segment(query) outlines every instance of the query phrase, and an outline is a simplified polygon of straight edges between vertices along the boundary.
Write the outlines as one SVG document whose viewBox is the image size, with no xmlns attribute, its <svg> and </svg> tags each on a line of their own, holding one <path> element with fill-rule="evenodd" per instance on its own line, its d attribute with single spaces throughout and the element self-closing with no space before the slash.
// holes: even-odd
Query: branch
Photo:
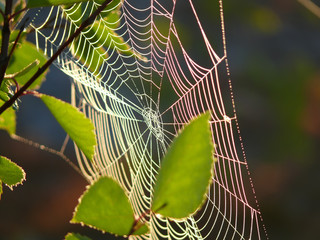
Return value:
<svg viewBox="0 0 320 240">
<path fill-rule="evenodd" d="M 10 59 L 11 58 L 16 47 L 23 31 L 24 31 L 25 26 L 26 22 L 29 19 L 27 18 L 22 25 L 16 38 L 14 43 L 8 56 L 8 63 Z"/>
<path fill-rule="evenodd" d="M 36 148 L 50 153 L 60 157 L 62 159 L 70 166 L 80 175 L 85 179 L 88 181 L 88 180 L 77 166 L 61 151 L 65 149 L 62 149 L 59 151 L 56 150 L 43 145 L 38 143 L 22 137 L 14 134 L 9 136 L 15 140 L 31 146 Z M 68 139 L 67 137 L 66 139 Z"/>
<path fill-rule="evenodd" d="M 13 105 L 16 100 L 21 96 L 23 95 L 24 91 L 28 89 L 33 82 L 43 73 L 47 70 L 47 69 L 56 59 L 71 42 L 77 37 L 81 34 L 82 30 L 94 22 L 95 19 L 101 12 L 112 0 L 106 0 L 102 5 L 98 7 L 96 11 L 91 14 L 69 38 L 64 42 L 50 59 L 40 68 L 38 70 L 27 82 L 24 86 L 21 87 L 19 91 L 18 91 L 6 102 L 0 107 L 0 114 L 1 114 L 8 108 Z"/>
<path fill-rule="evenodd" d="M 8 52 L 10 37 L 11 32 L 10 29 L 10 16 L 12 12 L 12 0 L 6 0 L 5 12 L 4 12 L 3 16 L 3 20 L 2 37 L 2 41 L 0 57 L 0 87 L 5 76 L 5 72 L 7 68 L 9 61 Z"/>
<path fill-rule="evenodd" d="M 320 18 L 320 7 L 311 1 L 309 0 L 298 0 L 298 2 L 299 2 L 304 6 L 311 12 L 315 15 Z"/>
<path fill-rule="evenodd" d="M 23 8 L 20 10 L 16 12 L 11 15 L 10 14 L 10 19 L 12 19 L 16 16 L 23 12 L 28 10 L 28 8 L 24 7 L 26 8 Z"/>
</svg>

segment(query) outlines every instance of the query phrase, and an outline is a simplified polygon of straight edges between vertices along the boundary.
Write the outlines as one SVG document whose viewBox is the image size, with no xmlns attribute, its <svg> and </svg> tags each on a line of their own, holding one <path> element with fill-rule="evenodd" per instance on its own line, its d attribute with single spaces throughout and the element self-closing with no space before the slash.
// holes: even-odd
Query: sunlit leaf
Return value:
<svg viewBox="0 0 320 240">
<path fill-rule="evenodd" d="M 19 34 L 20 30 L 13 30 L 10 35 L 10 39 L 9 40 L 11 44 L 15 42 Z M 20 42 L 24 40 L 25 40 L 26 34 L 26 33 L 24 30 L 20 35 L 18 42 Z"/>
<path fill-rule="evenodd" d="M 74 41 L 73 44 L 73 51 L 83 64 L 86 65 L 91 72 L 97 74 L 100 70 L 100 68 L 107 56 L 108 56 L 106 52 L 101 48 L 94 48 L 95 44 L 90 45 L 90 44 L 87 40 L 86 41 L 87 37 L 91 37 L 93 36 L 88 33 L 83 36 L 81 36 Z"/>
<path fill-rule="evenodd" d="M 154 194 L 152 206 L 151 210 L 164 216 L 178 219 L 187 217 L 196 211 L 204 201 L 207 190 L 212 178 L 213 156 L 214 147 L 213 146 L 209 123 L 209 113 L 206 113 L 191 121 L 180 133 L 174 140 L 167 153 L 162 161 L 161 165 L 154 189 Z"/>
<path fill-rule="evenodd" d="M 46 62 L 47 58 L 41 50 L 38 51 L 35 45 L 29 42 L 24 41 L 23 44 L 19 44 L 15 50 L 9 64 L 6 74 L 14 74 L 21 71 L 21 70 L 26 68 L 29 65 L 33 63 L 37 60 L 39 61 L 40 65 L 42 65 Z M 28 73 L 27 71 L 23 76 L 18 76 L 15 78 L 20 85 L 24 85 L 34 74 L 38 69 L 36 66 L 31 69 L 28 69 Z M 29 87 L 32 89 L 38 88 L 41 84 L 45 77 L 46 73 L 44 73 Z"/>
<path fill-rule="evenodd" d="M 135 231 L 130 235 L 141 235 L 145 234 L 149 232 L 149 229 L 147 225 L 145 224 L 144 224 L 140 226 L 135 227 L 137 228 L 137 230 L 133 230 Z"/>
<path fill-rule="evenodd" d="M 75 223 L 81 223 L 97 229 L 119 235 L 125 236 L 131 233 L 135 222 L 134 212 L 133 211 L 129 200 L 121 186 L 112 179 L 107 177 L 102 177 L 89 187 L 79 200 L 79 204 L 76 208 L 73 218 L 70 222 Z M 146 233 L 148 229 L 142 225 L 141 226 L 142 230 L 140 234 Z"/>
<path fill-rule="evenodd" d="M 65 236 L 65 240 L 90 240 L 92 239 L 86 236 L 81 235 L 77 233 L 69 233 Z"/>
<path fill-rule="evenodd" d="M 91 121 L 81 112 L 76 108 L 70 104 L 60 100 L 54 97 L 43 94 L 39 94 L 40 99 L 42 100 L 58 122 L 67 133 L 70 137 L 82 151 L 88 159 L 92 160 L 94 155 L 94 150 L 97 143 L 93 125 Z"/>
<path fill-rule="evenodd" d="M 115 29 L 119 27 L 120 25 L 120 19 L 121 11 L 119 10 L 114 10 L 110 12 L 108 12 L 108 13 L 104 18 L 106 26 L 108 26 L 110 28 Z"/>
<path fill-rule="evenodd" d="M 114 11 L 118 11 L 120 6 L 121 6 L 121 1 L 123 0 L 114 0 L 101 12 L 101 16 L 104 18 L 109 17 L 112 12 Z M 98 0 L 97 2 L 101 4 L 103 3 L 103 0 Z"/>
<path fill-rule="evenodd" d="M 120 24 L 120 12 L 119 8 L 121 5 L 121 0 L 114 0 L 100 13 L 101 17 L 103 17 L 104 21 L 96 21 L 92 26 L 88 28 L 72 43 L 71 48 L 72 53 L 80 60 L 82 64 L 86 65 L 89 70 L 100 78 L 99 74 L 101 66 L 107 59 L 110 53 L 115 50 L 123 54 L 131 56 L 135 56 L 142 60 L 146 60 L 144 58 L 133 50 L 128 43 L 125 42 L 123 38 L 114 31 Z M 89 7 L 85 3 L 80 3 L 71 7 L 65 7 L 66 14 L 72 21 L 75 25 L 79 26 L 89 15 L 88 9 L 91 9 L 93 3 L 89 3 Z M 102 3 L 104 1 L 98 1 L 98 3 Z"/>
<path fill-rule="evenodd" d="M 79 3 L 74 5 L 70 4 L 65 4 L 67 5 L 63 6 L 67 15 L 72 21 L 75 25 L 80 26 L 81 23 L 90 16 L 90 11 L 87 10 L 90 9 L 94 9 L 94 6 L 99 6 L 92 1 L 89 2 Z M 112 0 L 100 14 L 101 17 L 105 19 L 107 18 L 113 13 L 117 11 L 118 12 L 121 5 L 121 0 Z M 94 1 L 99 4 L 103 4 L 105 0 L 96 1 L 98 0 Z M 115 16 L 110 17 L 112 16 L 109 17 L 114 18 Z"/>
<path fill-rule="evenodd" d="M 112 29 L 105 26 L 103 22 L 95 22 L 92 26 L 91 31 L 96 34 L 95 35 L 96 40 L 102 45 L 105 50 L 110 51 L 115 50 L 122 54 L 130 56 L 135 56 L 139 58 L 140 60 L 144 60 L 146 59 L 139 54 L 135 52 L 127 42 L 113 30 Z"/>
<path fill-rule="evenodd" d="M 0 91 L 0 100 L 2 100 L 1 104 L 2 103 L 7 101 L 11 98 L 10 97 L 8 93 L 1 90 Z"/>
<path fill-rule="evenodd" d="M 14 1 L 14 6 L 12 7 L 14 7 L 13 11 L 15 14 L 14 19 L 13 17 L 13 22 L 16 23 L 18 22 L 16 21 L 19 21 L 21 16 L 23 15 L 24 11 L 19 11 L 26 7 L 26 5 L 25 0 L 14 0 L 13 3 Z"/>
<path fill-rule="evenodd" d="M 5 78 L 10 79 L 14 79 L 12 78 L 16 79 L 17 77 L 21 77 L 25 75 L 30 71 L 36 66 L 39 65 L 39 60 L 35 60 L 35 61 L 31 63 L 22 69 L 18 72 L 11 74 L 7 74 L 6 73 Z"/>
<path fill-rule="evenodd" d="M 72 5 L 67 5 L 63 6 L 64 9 L 66 14 L 72 21 L 75 25 L 79 27 L 81 24 L 85 19 L 83 16 L 83 12 L 82 12 L 85 5 L 85 3 L 80 3 Z"/>
<path fill-rule="evenodd" d="M 23 169 L 19 166 L 7 158 L 2 156 L 0 156 L 0 180 L 4 183 L 9 187 L 12 188 L 12 187 L 22 183 L 25 179 L 25 173 Z"/>
<path fill-rule="evenodd" d="M 7 79 L 4 78 L 1 85 L 0 90 L 0 106 L 5 102 L 9 100 L 14 94 L 13 89 L 12 91 L 11 87 L 14 83 L 11 80 Z M 18 101 L 20 100 L 16 100 L 12 106 L 13 109 L 16 110 L 18 109 Z M 1 122 L 0 124 L 1 126 Z"/>
<path fill-rule="evenodd" d="M 12 30 L 10 36 L 9 41 L 10 47 L 9 45 L 9 50 L 11 50 L 11 47 L 15 41 L 19 34 L 20 30 Z M 27 32 L 22 32 L 20 35 L 20 38 L 18 39 L 18 43 L 21 43 L 24 39 L 25 41 L 26 33 Z M 2 45 L 2 36 L 0 33 L 0 48 Z"/>
<path fill-rule="evenodd" d="M 45 7 L 61 5 L 67 5 L 82 2 L 89 1 L 87 0 L 27 0 L 27 8 Z"/>
<path fill-rule="evenodd" d="M 12 108 L 8 108 L 7 110 L 3 112 L 0 116 L 0 129 L 4 129 L 5 130 L 11 135 L 11 134 L 15 134 L 16 128 L 16 114 L 14 110 Z M 0 100 L 0 106 L 2 106 L 4 102 Z"/>
</svg>

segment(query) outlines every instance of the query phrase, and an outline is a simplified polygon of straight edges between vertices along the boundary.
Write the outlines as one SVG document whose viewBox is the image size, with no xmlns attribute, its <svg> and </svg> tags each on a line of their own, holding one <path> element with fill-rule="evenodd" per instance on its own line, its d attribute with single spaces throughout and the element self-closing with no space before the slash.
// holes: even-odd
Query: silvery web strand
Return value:
<svg viewBox="0 0 320 240">
<path fill-rule="evenodd" d="M 105 175 L 114 177 L 126 190 L 137 216 L 144 215 L 150 207 L 152 196 L 152 190 L 162 158 L 171 142 L 181 128 L 193 118 L 207 110 L 211 111 L 211 127 L 217 161 L 215 165 L 213 182 L 207 195 L 207 200 L 202 210 L 185 220 L 171 220 L 152 214 L 146 214 L 144 220 L 150 223 L 150 233 L 143 236 L 134 237 L 130 235 L 131 239 L 268 239 L 250 177 L 241 139 L 235 109 L 227 59 L 222 1 L 213 1 L 221 10 L 215 14 L 220 18 L 221 38 L 216 48 L 210 43 L 198 17 L 197 12 L 192 0 L 180 2 L 173 0 L 148 0 L 141 1 L 125 0 L 109 11 L 120 9 L 120 18 L 115 22 L 99 17 L 99 28 L 104 31 L 88 37 L 89 28 L 84 31 L 78 40 L 82 43 L 82 47 L 74 42 L 59 58 L 55 64 L 73 79 L 72 96 L 72 103 L 80 108 L 95 124 L 98 141 L 94 162 L 89 162 L 75 145 L 79 166 L 84 175 L 91 181 Z M 80 18 L 93 12 L 99 4 L 93 2 L 82 5 L 83 16 L 76 20 L 72 15 L 80 5 L 65 9 L 58 7 L 40 10 L 42 18 L 35 16 L 31 26 L 35 29 L 37 45 L 50 57 L 60 44 L 72 34 L 75 28 L 79 26 Z M 182 4 L 191 11 L 190 17 L 196 24 L 199 34 L 198 39 L 208 60 L 205 66 L 196 61 L 182 43 L 183 38 L 175 21 L 175 15 Z M 131 49 L 122 51 L 124 43 L 113 44 L 110 39 L 110 29 L 116 32 Z M 220 86 L 229 84 L 227 91 Z M 48 23 L 53 26 L 47 29 Z M 98 60 L 101 64 L 93 64 Z M 109 36 L 104 39 L 100 36 Z"/>
</svg>

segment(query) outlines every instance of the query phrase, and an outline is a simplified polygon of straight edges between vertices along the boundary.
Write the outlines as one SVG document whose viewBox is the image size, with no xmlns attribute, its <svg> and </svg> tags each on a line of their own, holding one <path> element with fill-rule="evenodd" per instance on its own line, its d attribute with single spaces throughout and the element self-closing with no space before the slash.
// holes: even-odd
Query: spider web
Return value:
<svg viewBox="0 0 320 240">
<path fill-rule="evenodd" d="M 104 175 L 113 176 L 126 190 L 137 216 L 143 215 L 150 207 L 152 196 L 152 188 L 163 156 L 174 137 L 183 126 L 196 116 L 208 110 L 211 111 L 211 127 L 217 161 L 215 165 L 213 182 L 207 195 L 207 200 L 202 210 L 185 220 L 171 220 L 152 214 L 148 214 L 142 218 L 150 223 L 150 233 L 142 236 L 129 236 L 133 239 L 268 239 L 250 177 L 237 121 L 227 59 L 222 0 L 213 1 L 212 5 L 218 5 L 217 17 L 221 31 L 218 41 L 211 44 L 202 26 L 193 1 L 159 0 L 125 0 L 101 13 L 113 12 L 119 15 L 114 20 L 99 15 L 97 28 L 87 28 L 78 39 L 71 44 L 70 48 L 61 55 L 55 64 L 63 71 L 72 78 L 72 103 L 80 108 L 95 124 L 98 143 L 94 162 L 89 162 L 75 145 L 79 168 L 90 182 Z M 51 56 L 63 41 L 70 36 L 79 25 L 82 18 L 93 12 L 100 4 L 93 1 L 66 8 L 57 7 L 41 10 L 44 14 L 37 14 L 32 21 L 38 47 L 44 50 L 47 55 Z M 198 48 L 206 62 L 201 64 L 183 44 L 183 32 L 176 23 L 176 16 L 179 8 L 188 10 L 197 30 Z M 112 30 L 124 40 L 119 42 L 111 37 Z M 83 14 L 77 18 L 73 17 L 80 7 Z M 88 35 L 91 30 L 96 34 Z M 49 22 L 53 26 L 48 28 Z"/>
</svg>

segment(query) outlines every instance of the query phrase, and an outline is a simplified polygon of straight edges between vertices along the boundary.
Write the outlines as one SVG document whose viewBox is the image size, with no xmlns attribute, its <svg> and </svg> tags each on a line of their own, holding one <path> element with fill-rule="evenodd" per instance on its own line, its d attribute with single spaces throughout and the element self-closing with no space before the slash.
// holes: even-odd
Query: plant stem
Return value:
<svg viewBox="0 0 320 240">
<path fill-rule="evenodd" d="M 304 6 L 311 12 L 315 15 L 320 18 L 320 7 L 316 4 L 310 0 L 298 0 L 298 2 L 299 2 Z"/>
<path fill-rule="evenodd" d="M 10 16 L 12 12 L 12 0 L 6 0 L 5 12 L 4 13 L 3 18 L 4 24 L 3 22 L 2 35 L 2 41 L 0 57 L 0 87 L 1 85 L 5 75 L 5 72 L 7 68 L 9 61 L 8 52 L 10 37 L 11 32 L 10 27 Z"/>
<path fill-rule="evenodd" d="M 21 27 L 19 31 L 18 36 L 16 38 L 14 43 L 8 56 L 8 63 L 10 59 L 13 54 L 14 51 L 17 45 L 23 31 L 24 30 L 26 21 L 25 21 Z"/>
<path fill-rule="evenodd" d="M 12 19 L 19 14 L 23 12 L 28 10 L 29 9 L 25 7 L 25 8 L 22 9 L 16 12 L 11 15 L 10 15 L 9 19 Z"/>
<path fill-rule="evenodd" d="M 100 13 L 112 0 L 106 0 L 102 5 L 98 7 L 96 11 L 92 13 L 68 39 L 64 42 L 50 59 L 48 59 L 46 63 L 40 68 L 38 70 L 26 83 L 26 84 L 21 87 L 11 98 L 0 107 L 0 114 L 1 114 L 8 108 L 13 105 L 16 100 L 22 95 L 23 95 L 24 91 L 28 89 L 33 82 L 43 73 L 48 69 L 48 68 L 56 59 L 71 42 L 77 37 L 81 34 L 82 30 L 91 24 Z"/>
<path fill-rule="evenodd" d="M 63 152 L 62 150 L 58 151 L 54 149 L 48 147 L 38 143 L 14 134 L 13 133 L 10 137 L 15 140 L 31 146 L 41 150 L 58 156 L 61 158 L 69 165 L 80 175 L 89 182 L 88 180 L 81 171 Z"/>
</svg>

